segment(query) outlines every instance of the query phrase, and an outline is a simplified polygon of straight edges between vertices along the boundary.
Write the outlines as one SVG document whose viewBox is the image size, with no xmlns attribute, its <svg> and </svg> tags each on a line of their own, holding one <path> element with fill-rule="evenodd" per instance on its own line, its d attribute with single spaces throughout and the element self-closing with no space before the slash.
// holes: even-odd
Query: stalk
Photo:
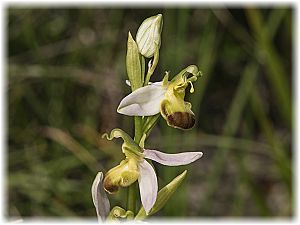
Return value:
<svg viewBox="0 0 300 225">
<path fill-rule="evenodd" d="M 136 208 L 136 204 L 137 188 L 137 184 L 136 182 L 134 183 L 128 187 L 127 200 L 127 209 L 128 211 L 132 211 L 135 215 Z M 142 118 L 137 116 L 135 118 L 134 116 L 135 128 L 135 135 L 134 139 L 137 144 L 139 144 L 142 137 Z M 134 218 L 129 218 L 132 219 Z"/>
<path fill-rule="evenodd" d="M 137 185 L 136 185 L 137 183 L 136 182 L 134 183 L 128 187 L 128 191 L 127 204 L 127 209 L 128 211 L 132 211 L 135 215 L 136 205 L 136 197 Z M 128 219 L 134 219 L 132 218 L 134 217 L 130 218 Z"/>
</svg>

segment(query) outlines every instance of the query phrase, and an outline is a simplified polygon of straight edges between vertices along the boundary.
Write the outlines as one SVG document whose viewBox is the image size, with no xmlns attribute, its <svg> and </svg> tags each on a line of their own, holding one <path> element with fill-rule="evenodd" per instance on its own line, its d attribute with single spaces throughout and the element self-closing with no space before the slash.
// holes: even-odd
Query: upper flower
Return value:
<svg viewBox="0 0 300 225">
<path fill-rule="evenodd" d="M 148 214 L 156 200 L 158 187 L 156 174 L 153 168 L 145 159 L 150 159 L 164 165 L 173 166 L 185 165 L 193 162 L 200 158 L 203 154 L 202 152 L 189 152 L 174 154 L 168 154 L 155 150 L 142 149 L 125 132 L 119 129 L 115 129 L 111 131 L 110 135 L 106 134 L 105 135 L 109 140 L 121 137 L 124 141 L 122 146 L 122 150 L 126 157 L 119 165 L 108 171 L 104 178 L 103 185 L 105 190 L 110 193 L 115 193 L 119 187 L 127 187 L 137 180 L 138 180 L 142 205 Z"/>
<path fill-rule="evenodd" d="M 184 69 L 169 82 L 167 73 L 162 82 L 156 82 L 136 90 L 124 98 L 120 103 L 117 110 L 119 113 L 131 116 L 151 116 L 160 112 L 163 117 L 167 122 L 169 126 L 182 129 L 191 129 L 195 123 L 195 116 L 191 109 L 191 104 L 184 101 L 185 94 L 185 90 L 190 83 L 191 87 L 190 92 L 194 93 L 192 82 L 196 81 L 200 73 L 196 65 L 191 65 Z"/>
</svg>

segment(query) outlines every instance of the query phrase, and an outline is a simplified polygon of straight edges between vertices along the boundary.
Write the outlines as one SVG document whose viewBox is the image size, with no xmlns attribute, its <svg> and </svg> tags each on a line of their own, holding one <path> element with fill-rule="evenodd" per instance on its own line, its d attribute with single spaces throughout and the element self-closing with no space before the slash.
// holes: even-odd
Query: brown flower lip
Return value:
<svg viewBox="0 0 300 225">
<path fill-rule="evenodd" d="M 167 116 L 167 120 L 169 125 L 177 128 L 184 129 L 182 130 L 190 129 L 194 126 L 195 122 L 195 117 L 193 114 L 186 112 L 175 112 L 172 114 Z"/>
<path fill-rule="evenodd" d="M 109 178 L 105 177 L 103 184 L 104 189 L 109 193 L 112 194 L 116 193 L 118 191 L 119 187 L 118 185 L 113 184 Z"/>
</svg>

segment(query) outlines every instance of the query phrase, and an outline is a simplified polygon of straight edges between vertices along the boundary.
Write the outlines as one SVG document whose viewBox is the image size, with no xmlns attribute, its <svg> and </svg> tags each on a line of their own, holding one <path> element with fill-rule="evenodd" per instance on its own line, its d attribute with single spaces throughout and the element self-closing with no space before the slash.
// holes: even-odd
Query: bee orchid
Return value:
<svg viewBox="0 0 300 225">
<path fill-rule="evenodd" d="M 138 180 L 141 199 L 142 204 L 145 210 L 146 214 L 148 214 L 156 200 L 158 188 L 156 173 L 150 163 L 146 159 L 153 160 L 163 165 L 174 166 L 186 165 L 191 163 L 202 157 L 203 153 L 201 152 L 188 152 L 173 154 L 168 154 L 155 150 L 142 149 L 132 140 L 130 136 L 120 129 L 115 129 L 111 131 L 110 135 L 104 134 L 103 136 L 110 140 L 121 137 L 123 139 L 122 150 L 126 157 L 119 165 L 113 168 L 106 173 L 103 183 L 103 187 L 109 194 L 116 193 L 119 187 L 126 187 Z"/>
<path fill-rule="evenodd" d="M 161 36 L 163 21 L 161 13 L 144 20 L 138 30 L 134 39 L 129 31 L 128 35 L 126 57 L 126 70 L 128 78 L 127 84 L 131 87 L 132 93 L 122 99 L 117 109 L 118 113 L 130 116 L 135 116 L 134 121 L 134 131 L 135 135 L 133 139 L 126 133 L 120 129 L 114 129 L 108 134 L 101 136 L 111 140 L 115 138 L 120 138 L 123 140 L 121 148 L 125 158 L 120 162 L 115 164 L 105 175 L 101 172 L 98 173 L 92 185 L 92 194 L 93 202 L 97 212 L 98 220 L 115 221 L 134 220 L 139 221 L 159 211 L 167 202 L 174 193 L 186 175 L 186 171 L 176 177 L 158 192 L 158 185 L 157 176 L 151 161 L 168 166 L 178 166 L 190 164 L 202 157 L 203 152 L 185 152 L 174 154 L 169 154 L 158 151 L 144 148 L 146 140 L 161 114 L 169 126 L 184 130 L 192 128 L 195 124 L 195 116 L 193 112 L 191 103 L 184 101 L 187 87 L 192 94 L 194 91 L 193 83 L 202 75 L 195 64 L 188 66 L 170 80 L 168 71 L 161 82 L 150 82 L 152 76 L 158 64 L 160 56 Z M 127 204 L 126 209 L 116 205 L 110 211 L 110 204 L 106 194 L 113 194 L 123 187 L 129 187 L 127 195 Z M 137 213 L 136 209 L 137 203 L 136 199 L 137 185 L 131 185 L 138 183 L 142 207 Z"/>
<path fill-rule="evenodd" d="M 165 76 L 162 82 L 155 82 L 140 88 L 125 97 L 120 103 L 117 110 L 118 113 L 131 116 L 151 116 L 160 113 L 167 122 L 168 125 L 175 128 L 184 129 L 189 129 L 193 127 L 195 123 L 195 116 L 191 109 L 191 104 L 184 101 L 185 94 L 185 90 L 190 83 L 191 87 L 190 92 L 193 93 L 194 89 L 192 82 L 196 81 L 200 73 L 196 65 L 191 65 L 183 70 L 170 81 L 168 81 L 168 72 Z"/>
</svg>

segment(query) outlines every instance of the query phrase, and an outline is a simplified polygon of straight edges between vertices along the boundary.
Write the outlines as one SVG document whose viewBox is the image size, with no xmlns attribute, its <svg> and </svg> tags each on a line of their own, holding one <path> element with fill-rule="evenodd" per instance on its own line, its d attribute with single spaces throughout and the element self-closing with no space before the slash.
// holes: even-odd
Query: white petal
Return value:
<svg viewBox="0 0 300 225">
<path fill-rule="evenodd" d="M 149 150 L 145 149 L 144 152 L 144 157 L 155 161 L 161 164 L 171 166 L 176 166 L 189 164 L 193 162 L 202 157 L 203 153 L 201 152 L 188 152 L 173 154 L 168 154 L 155 150 Z"/>
<path fill-rule="evenodd" d="M 92 195 L 93 202 L 96 209 L 96 211 L 98 219 L 99 222 L 104 221 L 108 215 L 110 210 L 110 204 L 106 194 L 103 187 L 102 183 L 103 177 L 103 173 L 99 171 L 92 185 L 91 191 Z"/>
<path fill-rule="evenodd" d="M 157 82 L 138 89 L 127 96 L 121 101 L 119 106 L 118 107 L 117 111 L 122 114 L 132 116 L 149 116 L 154 115 L 160 112 L 160 103 L 163 99 L 166 92 L 166 88 L 162 86 L 162 82 Z"/>
<path fill-rule="evenodd" d="M 140 174 L 138 179 L 140 192 L 141 200 L 143 206 L 145 210 L 145 211 L 147 215 L 153 206 L 156 200 L 158 188 L 157 179 L 155 172 L 151 165 L 145 160 L 143 160 L 139 165 L 139 170 Z"/>
</svg>

